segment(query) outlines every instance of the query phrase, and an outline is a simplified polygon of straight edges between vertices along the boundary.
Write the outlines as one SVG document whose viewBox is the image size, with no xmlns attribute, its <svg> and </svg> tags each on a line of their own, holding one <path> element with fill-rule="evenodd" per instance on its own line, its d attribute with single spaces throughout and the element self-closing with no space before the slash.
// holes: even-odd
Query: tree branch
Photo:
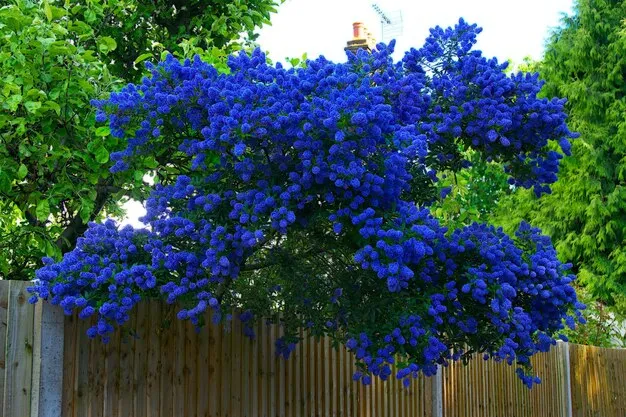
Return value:
<svg viewBox="0 0 626 417">
<path fill-rule="evenodd" d="M 317 248 L 313 248 L 301 253 L 290 256 L 286 259 L 276 259 L 275 257 L 273 261 L 260 262 L 253 264 L 248 265 L 244 265 L 240 270 L 241 272 L 245 272 L 258 270 L 273 266 L 282 264 L 286 262 L 290 262 L 295 259 L 299 259 L 306 258 L 310 256 L 315 256 L 323 254 L 327 252 L 327 249 Z"/>
<path fill-rule="evenodd" d="M 84 222 L 78 211 L 77 211 L 56 242 L 56 246 L 64 253 L 71 251 L 75 247 L 77 240 L 87 229 L 87 222 Z M 119 187 L 114 186 L 108 181 L 101 181 L 96 187 L 97 194 L 96 195 L 94 207 L 90 216 L 89 221 L 93 221 L 101 211 L 109 198 L 114 193 L 121 190 Z"/>
</svg>

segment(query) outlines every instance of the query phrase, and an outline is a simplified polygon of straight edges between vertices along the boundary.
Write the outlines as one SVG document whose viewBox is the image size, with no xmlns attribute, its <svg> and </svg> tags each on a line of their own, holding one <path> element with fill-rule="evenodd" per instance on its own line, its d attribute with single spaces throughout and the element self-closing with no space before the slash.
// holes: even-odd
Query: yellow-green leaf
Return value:
<svg viewBox="0 0 626 417">
<path fill-rule="evenodd" d="M 107 163 L 109 160 L 109 153 L 107 149 L 103 146 L 99 146 L 95 151 L 94 154 L 96 162 L 103 164 Z"/>
<path fill-rule="evenodd" d="M 158 166 L 158 162 L 156 160 L 153 156 L 150 156 L 145 158 L 144 163 L 145 166 L 150 169 L 154 169 Z"/>
<path fill-rule="evenodd" d="M 53 101 L 46 101 L 44 104 L 49 110 L 53 110 L 57 115 L 60 115 L 61 109 L 60 105 L 57 103 Z"/>
<path fill-rule="evenodd" d="M 41 108 L 42 104 L 41 102 L 32 101 L 28 101 L 24 103 L 24 105 L 29 112 L 32 113 L 36 112 L 37 110 Z"/>
<path fill-rule="evenodd" d="M 95 204 L 93 200 L 90 200 L 85 198 L 81 198 L 81 204 L 79 212 L 79 214 L 81 218 L 84 222 L 88 222 L 90 220 Z"/>
<path fill-rule="evenodd" d="M 20 180 L 24 179 L 27 176 L 28 172 L 26 165 L 22 164 L 21 164 L 18 170 L 17 175 Z"/>
<path fill-rule="evenodd" d="M 36 209 L 36 216 L 38 220 L 42 221 L 46 221 L 48 218 L 50 214 L 50 209 L 49 204 L 47 200 L 42 200 L 37 204 Z"/>
<path fill-rule="evenodd" d="M 133 62 L 136 64 L 137 64 L 144 61 L 145 60 L 153 57 L 153 54 L 151 53 L 145 53 L 136 58 L 137 59 Z"/>
<path fill-rule="evenodd" d="M 95 132 L 96 136 L 106 137 L 107 136 L 110 134 L 110 128 L 106 126 L 100 126 L 102 127 L 98 127 Z"/>
<path fill-rule="evenodd" d="M 109 53 L 111 51 L 115 50 L 117 46 L 116 42 L 113 38 L 105 36 L 98 38 L 97 42 L 98 48 L 99 51 L 105 54 Z"/>
<path fill-rule="evenodd" d="M 51 7 L 48 1 L 46 0 L 43 3 L 44 12 L 48 21 L 52 21 L 53 16 Z"/>
<path fill-rule="evenodd" d="M 22 95 L 18 94 L 14 94 L 9 97 L 5 102 L 5 106 L 7 106 L 10 111 L 16 111 L 23 98 Z"/>
</svg>

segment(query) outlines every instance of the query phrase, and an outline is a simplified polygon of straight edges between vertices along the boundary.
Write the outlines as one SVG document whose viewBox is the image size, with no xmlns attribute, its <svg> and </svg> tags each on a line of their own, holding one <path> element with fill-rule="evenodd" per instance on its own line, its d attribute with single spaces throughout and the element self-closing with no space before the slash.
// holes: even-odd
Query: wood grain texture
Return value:
<svg viewBox="0 0 626 417">
<path fill-rule="evenodd" d="M 135 311 L 125 331 L 115 333 L 107 345 L 85 338 L 85 332 L 90 323 L 67 317 L 65 327 L 63 417 L 94 416 L 175 417 L 182 416 L 221 417 L 260 416 L 329 417 L 341 416 L 412 417 L 432 417 L 431 381 L 421 376 L 404 389 L 401 381 L 392 378 L 384 383 L 376 379 L 369 387 L 353 381 L 352 376 L 357 369 L 352 355 L 342 346 L 336 352 L 327 338 L 306 338 L 306 333 L 289 360 L 275 358 L 274 339 L 282 334 L 281 325 L 260 323 L 255 325 L 256 338 L 252 342 L 242 334 L 241 324 L 235 319 L 228 328 L 210 324 L 197 333 L 192 325 L 178 320 L 172 307 L 151 301 Z M 454 362 L 441 369 L 443 410 L 446 417 L 563 417 L 565 411 L 562 348 L 533 356 L 533 366 L 542 383 L 530 390 L 523 386 L 514 373 L 515 366 L 483 360 L 480 356 L 473 358 L 467 366 Z M 598 348 L 569 344 L 570 376 L 573 416 L 625 417 L 626 412 L 626 350 Z M 6 345 L 17 352 L 6 352 L 23 376 L 27 374 L 21 366 L 29 366 L 17 348 L 32 332 L 32 327 L 11 325 L 11 317 L 18 315 L 7 309 L 9 340 Z M 11 386 L 3 391 L 12 393 L 28 379 L 11 377 Z M 18 306 L 19 301 L 9 301 L 20 294 L 16 287 L 6 293 L 9 304 Z M 19 323 L 30 320 L 25 305 L 19 314 Z M 0 284 L 0 316 L 2 307 L 2 288 Z M 19 407 L 29 407 L 24 401 Z"/>
<path fill-rule="evenodd" d="M 5 355 L 6 360 L 4 376 L 3 409 L 3 416 L 29 416 L 31 403 L 33 353 L 34 306 L 27 302 L 29 295 L 25 289 L 32 283 L 21 281 L 10 281 L 8 292 L 6 337 L 5 344 L 6 348 Z"/>
<path fill-rule="evenodd" d="M 10 281 L 0 281 L 0 410 L 3 410 L 4 398 L 3 399 L 4 394 L 6 361 L 6 344 L 8 312 L 9 289 Z"/>
</svg>

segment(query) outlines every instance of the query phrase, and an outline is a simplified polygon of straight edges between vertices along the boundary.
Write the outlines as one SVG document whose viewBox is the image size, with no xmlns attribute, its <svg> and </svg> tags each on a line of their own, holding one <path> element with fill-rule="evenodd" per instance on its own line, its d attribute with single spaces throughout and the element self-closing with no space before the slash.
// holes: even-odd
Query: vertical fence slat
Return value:
<svg viewBox="0 0 626 417">
<path fill-rule="evenodd" d="M 0 410 L 4 410 L 4 393 L 5 379 L 6 365 L 5 367 L 6 353 L 5 349 L 6 347 L 7 326 L 8 316 L 8 301 L 10 281 L 0 281 Z"/>
<path fill-rule="evenodd" d="M 278 397 L 277 388 L 278 390 L 277 384 L 278 380 L 277 375 L 277 363 L 276 348 L 274 342 L 278 335 L 277 324 L 271 324 L 269 328 L 268 347 L 268 353 L 267 362 L 268 360 L 269 390 L 268 398 L 269 407 L 268 416 L 276 417 L 279 409 L 277 402 Z"/>
<path fill-rule="evenodd" d="M 562 417 L 572 417 L 572 393 L 570 359 L 570 344 L 566 342 L 562 342 L 558 344 L 559 363 L 561 371 L 559 375 L 559 379 L 561 382 L 561 395 Z"/>
<path fill-rule="evenodd" d="M 179 416 L 185 416 L 185 358 L 186 342 L 185 329 L 188 322 L 180 320 L 176 317 L 173 317 L 172 333 L 175 334 L 175 340 L 171 347 L 175 349 L 173 387 L 173 403 L 174 415 Z"/>
<path fill-rule="evenodd" d="M 252 387 L 251 348 L 251 340 L 243 334 L 241 338 L 242 360 L 242 385 L 241 389 L 242 393 L 241 399 L 242 403 L 242 417 L 249 417 L 252 411 L 251 408 L 250 396 Z"/>
<path fill-rule="evenodd" d="M 316 342 L 312 336 L 307 336 L 306 343 L 306 357 L 305 361 L 306 371 L 305 370 L 307 401 L 307 416 L 311 417 L 315 417 L 316 413 L 315 408 L 316 402 L 316 398 L 315 394 L 316 390 L 315 379 L 315 350 Z"/>
<path fill-rule="evenodd" d="M 196 386 L 189 387 L 189 389 L 196 389 L 197 402 L 196 415 L 199 417 L 207 417 L 209 414 L 209 391 L 214 387 L 210 384 L 209 375 L 210 363 L 209 359 L 210 341 L 209 343 L 211 326 L 207 323 L 206 327 L 200 329 L 197 338 L 196 363 L 191 365 L 197 367 L 197 381 Z"/>
<path fill-rule="evenodd" d="M 242 333 L 240 320 L 233 315 L 231 326 L 231 336 L 232 340 L 231 345 L 231 367 L 230 365 L 231 377 L 230 389 L 231 399 L 230 410 L 229 415 L 236 416 L 242 416 L 241 408 L 242 404 L 241 399 L 242 380 L 241 375 L 242 368 L 241 366 L 242 356 L 241 345 L 242 341 L 241 339 Z"/>
<path fill-rule="evenodd" d="M 258 401 L 259 417 L 268 417 L 267 409 L 268 399 L 268 383 L 269 379 L 267 363 L 268 351 L 268 327 L 262 320 L 259 324 L 258 337 L 258 343 L 259 367 L 258 376 L 259 374 L 258 382 L 259 390 Z"/>
<path fill-rule="evenodd" d="M 86 332 L 90 323 L 81 319 L 78 326 L 78 334 L 76 335 L 77 345 L 75 349 L 75 356 L 72 360 L 76 363 L 77 369 L 75 373 L 75 378 L 73 383 L 74 387 L 74 398 L 75 416 L 83 416 L 88 415 L 89 409 L 89 402 L 92 388 L 90 379 L 91 375 L 89 363 L 89 355 L 91 348 Z M 102 343 L 99 339 L 97 343 Z"/>
<path fill-rule="evenodd" d="M 311 406 L 311 400 L 313 391 L 312 378 L 312 370 L 310 367 L 311 341 L 308 331 L 303 331 L 302 365 L 301 364 L 302 372 L 302 385 L 303 411 L 302 415 L 307 417 L 312 415 Z"/>
<path fill-rule="evenodd" d="M 199 367 L 197 362 L 198 354 L 198 332 L 190 322 L 185 322 L 185 345 L 184 388 L 185 412 L 185 416 L 195 416 L 197 409 L 197 401 L 198 369 Z"/>
<path fill-rule="evenodd" d="M 219 415 L 220 411 L 220 403 L 221 399 L 219 390 L 222 388 L 220 371 L 221 365 L 221 357 L 222 337 L 221 327 L 216 325 L 209 321 L 209 333 L 209 387 L 213 387 L 213 389 L 208 389 L 209 409 L 209 417 L 215 417 Z"/>
<path fill-rule="evenodd" d="M 149 317 L 149 304 L 142 302 L 136 308 L 136 327 L 130 331 L 136 332 L 136 336 L 133 341 L 134 345 L 133 354 L 134 352 L 133 365 L 134 374 L 133 376 L 134 382 L 132 388 L 133 395 L 134 417 L 142 417 L 147 415 L 147 407 L 148 395 L 147 390 L 148 368 L 148 345 L 150 336 Z"/>
<path fill-rule="evenodd" d="M 4 387 L 3 416 L 30 416 L 31 397 L 34 312 L 34 306 L 28 303 L 29 296 L 26 289 L 32 283 L 21 281 L 11 281 L 9 286 L 6 343 L 5 383 Z"/>
<path fill-rule="evenodd" d="M 105 381 L 105 369 L 106 345 L 100 340 L 90 340 L 89 355 L 89 364 L 93 369 L 92 373 L 93 379 L 90 383 L 91 387 L 89 399 L 89 417 L 102 417 L 104 413 Z"/>
<path fill-rule="evenodd" d="M 63 364 L 64 336 L 64 315 L 62 309 L 47 302 L 38 302 L 35 306 L 33 334 L 34 345 L 33 350 L 31 417 L 59 417 L 62 412 Z"/>
<path fill-rule="evenodd" d="M 222 327 L 227 327 L 222 330 L 222 347 L 221 356 L 222 360 L 220 372 L 221 372 L 221 412 L 220 416 L 230 416 L 231 402 L 231 396 L 232 382 L 231 377 L 232 355 L 232 340 L 233 332 L 229 322 Z"/>
<path fill-rule="evenodd" d="M 251 357 L 250 395 L 250 408 L 252 417 L 259 417 L 258 403 L 259 389 L 260 391 L 259 380 L 259 338 L 258 325 L 254 327 L 255 337 L 250 343 Z"/>
<path fill-rule="evenodd" d="M 159 396 L 160 386 L 159 382 L 162 369 L 161 349 L 163 333 L 162 328 L 162 316 L 161 303 L 151 300 L 149 310 L 148 327 L 149 331 L 147 359 L 148 363 L 148 375 L 146 380 L 147 412 L 147 416 L 159 417 Z"/>
<path fill-rule="evenodd" d="M 164 306 L 162 317 L 163 333 L 162 337 L 163 343 L 161 353 L 162 372 L 160 373 L 159 384 L 159 413 L 160 417 L 169 417 L 174 415 L 173 400 L 173 395 L 174 364 L 178 356 L 175 348 L 176 344 L 176 336 L 174 320 L 178 320 L 173 315 L 173 306 Z"/>
<path fill-rule="evenodd" d="M 338 355 L 338 362 L 337 366 L 338 374 L 337 380 L 338 386 L 338 403 L 339 415 L 342 417 L 348 416 L 347 404 L 349 395 L 347 379 L 348 369 L 348 364 L 346 358 L 345 348 L 343 346 L 339 346 Z"/>
<path fill-rule="evenodd" d="M 332 385 L 330 368 L 331 358 L 331 354 L 329 346 L 329 338 L 322 338 L 321 341 L 321 361 L 323 365 L 322 369 L 323 375 L 323 392 L 324 412 L 324 416 L 331 417 L 331 395 Z"/>
<path fill-rule="evenodd" d="M 134 311 L 124 329 L 125 331 L 121 334 L 119 354 L 120 361 L 119 370 L 119 417 L 134 417 L 134 406 L 133 402 L 134 388 L 134 356 L 135 340 L 137 337 L 135 330 L 137 326 L 137 312 Z"/>
<path fill-rule="evenodd" d="M 64 327 L 64 344 L 63 361 L 65 365 L 63 374 L 62 417 L 73 417 L 73 382 L 75 377 L 76 365 L 74 358 L 77 340 L 78 318 L 75 316 L 70 316 L 65 318 Z"/>
</svg>

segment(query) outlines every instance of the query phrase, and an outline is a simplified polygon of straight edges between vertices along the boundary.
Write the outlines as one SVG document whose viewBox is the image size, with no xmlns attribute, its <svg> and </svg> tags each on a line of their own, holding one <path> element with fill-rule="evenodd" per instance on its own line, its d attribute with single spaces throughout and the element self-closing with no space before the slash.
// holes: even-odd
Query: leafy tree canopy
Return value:
<svg viewBox="0 0 626 417">
<path fill-rule="evenodd" d="M 211 0 L 93 0 L 86 3 L 71 0 L 63 2 L 76 17 L 91 27 L 95 34 L 112 39 L 117 47 L 111 48 L 111 71 L 122 76 L 127 80 L 135 80 L 141 73 L 141 68 L 134 64 L 164 51 L 180 51 L 183 44 L 190 44 L 203 50 L 236 50 L 242 45 L 255 39 L 254 29 L 267 24 L 278 3 L 278 0 Z M 107 49 L 114 44 L 106 45 L 100 43 L 94 46 Z"/>
<path fill-rule="evenodd" d="M 77 239 L 85 230 L 89 221 L 99 219 L 104 210 L 115 215 L 121 196 L 143 197 L 145 189 L 142 179 L 145 173 L 154 170 L 163 177 L 176 172 L 176 157 L 168 154 L 168 165 L 164 164 L 159 154 L 152 155 L 132 170 L 114 175 L 110 173 L 110 153 L 127 147 L 125 139 L 112 136 L 108 127 L 95 127 L 94 110 L 89 103 L 90 99 L 105 97 L 108 93 L 137 78 L 138 71 L 133 63 L 166 48 L 180 55 L 197 52 L 201 46 L 207 47 L 205 58 L 219 61 L 223 55 L 219 47 L 235 48 L 241 32 L 266 22 L 274 5 L 274 1 L 183 2 L 171 4 L 159 1 L 114 1 L 64 2 L 48 0 L 31 2 L 23 0 L 15 2 L 0 1 L 0 237 L 0 277 L 7 279 L 31 279 L 44 255 L 56 257 L 74 247 Z M 170 7 L 170 18 L 166 27 L 160 26 Z"/>
<path fill-rule="evenodd" d="M 522 218 L 540 227 L 551 236 L 562 259 L 573 261 L 580 280 L 592 297 L 614 306 L 623 313 L 626 309 L 626 248 L 624 241 L 626 234 L 626 188 L 624 184 L 626 176 L 626 84 L 624 80 L 626 73 L 626 30 L 624 23 L 626 4 L 622 1 L 594 0 L 580 0 L 576 3 L 575 14 L 564 19 L 562 26 L 553 33 L 542 62 L 537 66 L 545 82 L 543 94 L 549 97 L 555 95 L 567 98 L 572 127 L 583 136 L 573 143 L 572 157 L 566 158 L 562 164 L 559 181 L 552 188 L 552 194 L 539 199 L 524 190 L 519 190 L 499 204 L 496 223 L 504 225 L 506 229 L 513 230 Z"/>
<path fill-rule="evenodd" d="M 465 155 L 474 152 L 505 165 L 510 183 L 545 192 L 554 181 L 561 154 L 547 147 L 554 139 L 567 153 L 571 134 L 566 127 L 562 99 L 537 99 L 540 84 L 536 75 L 505 75 L 505 66 L 472 50 L 479 29 L 462 21 L 453 29 L 434 28 L 423 48 L 409 51 L 399 63 L 390 59 L 394 47 L 381 45 L 371 54 L 350 55 L 347 63 L 335 64 L 321 57 L 291 70 L 269 65 L 261 51 L 229 58 L 230 74 L 222 74 L 198 58 L 182 63 L 170 56 L 138 85 L 129 85 L 108 99 L 95 101 L 98 120 L 108 120 L 112 136 L 124 140 L 129 146 L 112 154 L 114 173 L 131 171 L 146 158 L 163 153 L 180 155 L 180 165 L 188 169 L 172 182 L 160 181 L 147 199 L 146 229 L 118 228 L 114 222 L 92 223 L 76 249 L 38 271 L 33 303 L 41 296 L 84 318 L 98 317 L 87 334 L 107 340 L 114 327 L 127 321 L 130 309 L 144 298 L 161 298 L 179 305 L 178 317 L 200 325 L 209 309 L 216 321 L 227 320 L 235 308 L 247 334 L 253 337 L 252 322 L 263 317 L 281 321 L 286 335 L 276 341 L 277 353 L 288 357 L 304 328 L 314 335 L 326 334 L 355 352 L 360 369 L 355 378 L 369 384 L 372 374 L 386 380 L 397 357 L 401 360 L 397 376 L 407 384 L 419 373 L 434 374 L 437 364 L 483 352 L 497 360 L 517 361 L 521 378 L 529 385 L 537 381 L 526 373 L 532 353 L 549 349 L 566 322 L 571 327 L 580 313 L 568 264 L 560 263 L 548 238 L 524 223 L 513 238 L 492 227 L 478 224 L 446 230 L 432 214 L 430 207 L 437 198 L 437 176 L 462 170 L 470 164 Z"/>
</svg>

